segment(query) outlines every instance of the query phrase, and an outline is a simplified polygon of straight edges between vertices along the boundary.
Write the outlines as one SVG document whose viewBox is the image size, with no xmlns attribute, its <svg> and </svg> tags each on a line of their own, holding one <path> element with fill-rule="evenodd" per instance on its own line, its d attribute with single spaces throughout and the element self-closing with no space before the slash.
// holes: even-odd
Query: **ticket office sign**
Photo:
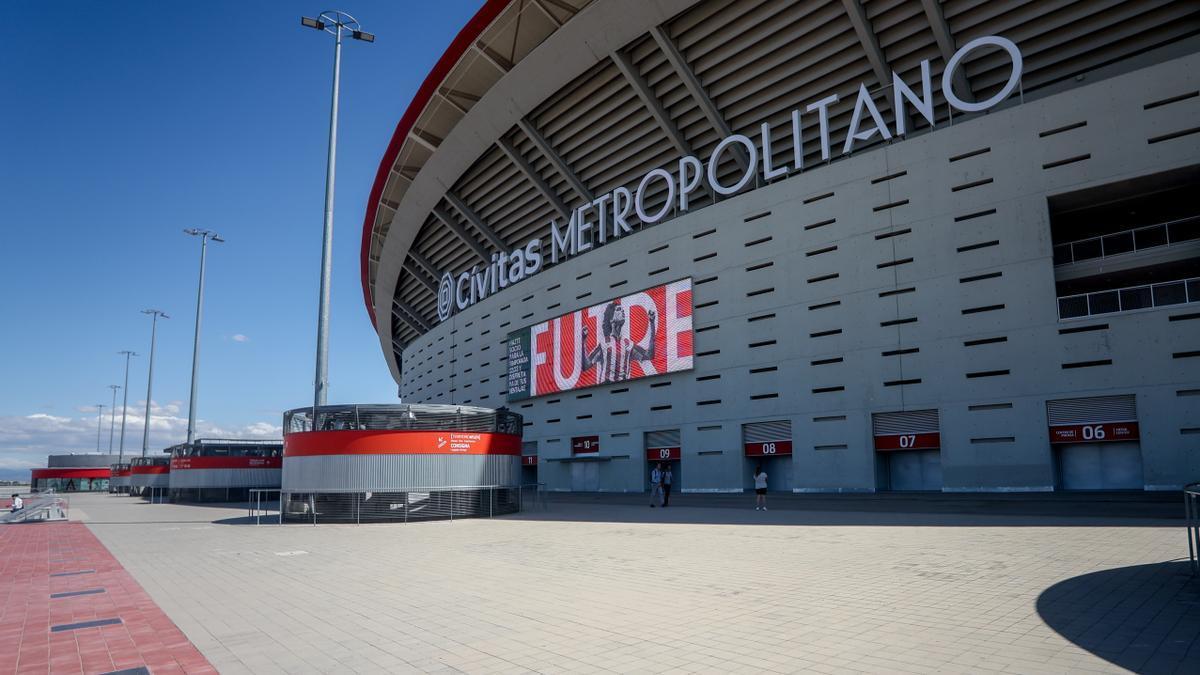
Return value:
<svg viewBox="0 0 1200 675">
<path fill-rule="evenodd" d="M 792 455 L 793 445 L 791 440 L 779 440 L 777 441 L 772 441 L 748 443 L 744 444 L 745 457 L 759 457 L 788 456 Z"/>
<path fill-rule="evenodd" d="M 1102 423 L 1061 425 L 1049 426 L 1050 440 L 1051 444 L 1135 441 L 1140 439 L 1140 430 L 1137 422 L 1106 422 Z"/>
</svg>

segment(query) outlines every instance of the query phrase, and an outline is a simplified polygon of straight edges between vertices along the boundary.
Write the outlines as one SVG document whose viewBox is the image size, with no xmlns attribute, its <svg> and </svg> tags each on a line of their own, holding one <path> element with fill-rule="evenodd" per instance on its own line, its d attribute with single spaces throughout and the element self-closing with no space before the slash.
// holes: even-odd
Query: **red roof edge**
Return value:
<svg viewBox="0 0 1200 675">
<path fill-rule="evenodd" d="M 460 31 L 425 79 L 397 125 L 379 166 L 369 197 L 364 220 L 361 247 L 361 281 L 365 304 L 373 326 L 378 330 L 378 325 L 371 297 L 369 278 L 369 255 L 372 230 L 382 193 L 390 170 L 396 159 L 405 139 L 441 83 L 479 36 L 513 0 L 488 0 Z"/>
</svg>

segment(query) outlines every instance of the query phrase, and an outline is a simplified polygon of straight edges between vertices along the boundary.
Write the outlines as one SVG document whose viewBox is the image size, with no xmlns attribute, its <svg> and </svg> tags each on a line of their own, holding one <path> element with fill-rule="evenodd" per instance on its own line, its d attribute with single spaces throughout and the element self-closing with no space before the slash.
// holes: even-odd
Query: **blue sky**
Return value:
<svg viewBox="0 0 1200 675">
<path fill-rule="evenodd" d="M 141 449 L 141 408 L 145 400 L 150 320 L 138 310 L 156 306 L 172 316 L 158 325 L 151 451 L 183 439 L 186 423 L 199 243 L 181 232 L 186 227 L 212 228 L 228 240 L 209 248 L 198 415 L 208 435 L 277 435 L 281 411 L 312 401 L 316 309 L 333 38 L 299 26 L 299 15 L 323 9 L 292 2 L 54 2 L 42 0 L 4 3 L 9 30 L 0 45 L 0 124 L 6 133 L 0 156 L 0 313 L 4 329 L 0 331 L 0 469 L 40 465 L 48 452 L 95 450 L 96 403 L 110 403 L 109 384 L 122 384 L 122 348 L 140 352 L 131 368 L 126 448 Z M 359 265 L 361 226 L 368 192 L 391 133 L 425 75 L 480 4 L 479 0 L 430 2 L 356 0 L 344 7 L 379 37 L 374 45 L 350 41 L 344 46 L 335 216 L 329 402 L 389 402 L 397 396 L 362 302 Z M 104 421 L 102 447 L 108 448 L 108 420 Z"/>
</svg>

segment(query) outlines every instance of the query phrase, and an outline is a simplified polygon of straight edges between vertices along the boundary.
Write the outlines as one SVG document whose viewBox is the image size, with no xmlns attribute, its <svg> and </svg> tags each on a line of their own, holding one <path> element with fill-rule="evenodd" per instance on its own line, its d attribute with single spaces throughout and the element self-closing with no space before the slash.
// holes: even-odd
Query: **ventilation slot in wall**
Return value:
<svg viewBox="0 0 1200 675">
<path fill-rule="evenodd" d="M 966 373 L 966 377 L 969 379 L 985 378 L 1009 375 L 1011 370 L 1005 369 L 1003 370 L 977 371 L 975 372 Z"/>
<path fill-rule="evenodd" d="M 841 305 L 841 300 L 833 300 L 835 301 L 830 301 L 808 306 L 808 311 L 812 311 Z"/>
<path fill-rule="evenodd" d="M 1097 360 L 1065 363 L 1061 364 L 1061 369 L 1075 369 L 1111 365 L 1113 360 L 1109 359 L 1101 359 L 1103 360 Z"/>
<path fill-rule="evenodd" d="M 973 157 L 990 152 L 991 148 L 989 147 L 983 148 L 971 151 L 948 158 L 949 163 L 952 163 Z"/>
<path fill-rule="evenodd" d="M 1061 335 L 1089 332 L 1109 329 L 1109 326 L 1106 322 L 1101 324 L 1098 324 L 1059 329 L 1058 332 Z"/>
<path fill-rule="evenodd" d="M 1002 270 L 994 272 L 982 274 L 960 278 L 959 283 L 970 283 L 989 279 L 1000 278 L 1003 274 Z"/>
<path fill-rule="evenodd" d="M 693 286 L 696 286 L 712 282 L 718 280 L 718 276 L 712 276 L 698 279 L 693 282 Z"/>
<path fill-rule="evenodd" d="M 717 231 L 715 227 L 692 235 L 692 239 L 699 239 L 713 234 Z"/>
<path fill-rule="evenodd" d="M 759 374 L 771 372 L 776 372 L 779 368 L 776 366 L 764 366 L 766 367 L 753 368 L 749 370 L 749 374 Z"/>
<path fill-rule="evenodd" d="M 771 211 L 764 212 L 748 216 L 743 219 L 744 222 L 749 222 L 766 217 L 771 215 Z"/>
<path fill-rule="evenodd" d="M 1172 315 L 1168 317 L 1168 321 L 1173 322 L 1200 319 L 1200 313 L 1190 313 L 1186 314 L 1182 314 Z"/>
<path fill-rule="evenodd" d="M 843 329 L 833 329 L 829 330 L 821 331 L 810 333 L 810 338 L 815 338 L 834 335 L 841 334 Z"/>
<path fill-rule="evenodd" d="M 821 416 L 813 417 L 812 420 L 815 423 L 829 422 L 842 421 L 846 421 L 846 415 L 831 415 L 829 416 Z"/>
<path fill-rule="evenodd" d="M 831 273 L 807 279 L 807 283 L 811 284 L 838 278 L 840 274 L 836 273 Z"/>
<path fill-rule="evenodd" d="M 1075 123 L 1045 131 L 1039 132 L 1039 138 L 1044 138 L 1087 126 L 1087 122 L 1085 121 Z"/>
<path fill-rule="evenodd" d="M 887 232 L 875 235 L 875 240 L 881 240 L 905 234 L 911 233 L 911 228 L 903 228 L 903 229 Z"/>
<path fill-rule="evenodd" d="M 985 210 L 955 217 L 953 222 L 962 222 L 978 218 L 996 214 L 998 209 L 993 208 Z"/>
<path fill-rule="evenodd" d="M 820 194 L 803 200 L 803 204 L 809 204 L 831 197 L 833 197 L 835 193 L 831 191 L 831 192 Z"/>
<path fill-rule="evenodd" d="M 819 255 L 830 252 L 836 251 L 839 248 L 835 245 L 809 251 L 805 253 L 806 257 L 811 257 Z"/>
<path fill-rule="evenodd" d="M 887 327 L 918 322 L 918 317 L 908 317 L 906 318 L 897 319 L 880 322 L 880 327 Z"/>
<path fill-rule="evenodd" d="M 960 311 L 964 315 L 968 315 L 988 312 L 1002 310 L 1005 308 L 1005 304 L 995 304 L 997 305 L 992 305 L 969 308 L 966 308 Z"/>
<path fill-rule="evenodd" d="M 902 355 L 916 353 L 920 352 L 919 348 L 914 347 L 912 348 L 904 348 L 892 350 L 889 350 L 881 352 L 881 356 L 885 357 L 889 357 Z"/>
<path fill-rule="evenodd" d="M 997 336 L 999 337 L 982 338 L 964 341 L 964 347 L 970 347 L 991 344 L 1007 342 L 1007 336 Z"/>
<path fill-rule="evenodd" d="M 839 392 L 845 390 L 845 386 L 831 386 L 827 387 L 814 388 L 811 390 L 813 394 L 828 393 Z"/>
<path fill-rule="evenodd" d="M 763 394 L 759 394 L 751 395 L 749 399 L 753 401 L 758 400 L 774 399 L 779 397 L 779 393 L 765 393 Z"/>
<path fill-rule="evenodd" d="M 1200 133 L 1200 126 L 1198 126 L 1154 137 L 1148 138 L 1147 141 L 1148 144 L 1154 144 Z"/>
<path fill-rule="evenodd" d="M 960 253 L 967 252 L 984 248 L 995 246 L 999 244 L 999 240 L 992 240 L 990 241 L 957 247 L 957 252 Z"/>
<path fill-rule="evenodd" d="M 882 298 L 915 292 L 915 287 L 905 287 L 907 288 L 902 288 L 879 292 L 878 296 Z"/>
<path fill-rule="evenodd" d="M 895 179 L 900 177 L 907 176 L 907 170 L 903 170 L 898 172 L 877 178 L 871 180 L 871 184 L 877 184 Z"/>
<path fill-rule="evenodd" d="M 910 379 L 903 379 L 886 381 L 882 384 L 886 387 L 919 384 L 923 381 L 919 378 L 914 378 Z"/>
<path fill-rule="evenodd" d="M 750 247 L 758 245 L 772 241 L 773 237 L 769 236 L 757 239 L 745 243 L 743 247 Z"/>
<path fill-rule="evenodd" d="M 1091 158 L 1091 153 L 1079 155 L 1047 163 L 1042 165 L 1043 170 L 1046 170 L 1060 167 L 1087 160 Z"/>
<path fill-rule="evenodd" d="M 765 288 L 752 291 L 746 293 L 746 297 L 753 297 L 765 294 L 771 293 L 775 290 L 772 286 L 767 288 Z"/>
<path fill-rule="evenodd" d="M 696 262 L 700 262 L 717 257 L 717 252 L 712 252 L 694 258 L 693 261 Z"/>
<path fill-rule="evenodd" d="M 913 262 L 914 258 L 906 258 L 904 259 L 896 260 L 877 264 L 877 269 L 881 269 L 903 265 L 908 264 Z"/>
<path fill-rule="evenodd" d="M 776 313 L 769 313 L 760 315 L 748 317 L 747 320 L 748 323 L 771 319 L 776 317 Z"/>
<path fill-rule="evenodd" d="M 813 360 L 810 363 L 811 366 L 816 366 L 833 364 L 840 363 L 844 361 L 844 357 L 834 357 L 832 358 L 827 358 L 823 359 Z"/>
<path fill-rule="evenodd" d="M 985 185 L 995 182 L 993 178 L 986 178 L 950 187 L 952 192 L 958 192 Z"/>
<path fill-rule="evenodd" d="M 654 254 L 668 249 L 670 244 L 664 244 L 657 247 L 648 250 L 646 254 Z"/>
<path fill-rule="evenodd" d="M 907 199 L 897 201 L 888 203 L 873 207 L 873 212 L 878 212 L 895 208 L 909 204 L 910 200 Z"/>
<path fill-rule="evenodd" d="M 1200 96 L 1200 91 L 1192 91 L 1186 93 L 1174 96 L 1148 103 L 1143 106 L 1143 110 L 1148 110 L 1196 97 Z"/>
<path fill-rule="evenodd" d="M 1013 404 L 1010 401 L 1005 403 L 979 404 L 968 406 L 968 411 L 974 412 L 1004 409 L 1009 409 L 1013 408 Z"/>
<path fill-rule="evenodd" d="M 825 220 L 824 220 L 804 226 L 803 230 L 807 231 L 815 229 L 832 224 L 836 223 L 836 218 L 830 218 Z"/>
<path fill-rule="evenodd" d="M 745 272 L 750 272 L 772 267 L 774 264 L 773 260 L 766 262 L 750 266 L 745 268 Z"/>
</svg>

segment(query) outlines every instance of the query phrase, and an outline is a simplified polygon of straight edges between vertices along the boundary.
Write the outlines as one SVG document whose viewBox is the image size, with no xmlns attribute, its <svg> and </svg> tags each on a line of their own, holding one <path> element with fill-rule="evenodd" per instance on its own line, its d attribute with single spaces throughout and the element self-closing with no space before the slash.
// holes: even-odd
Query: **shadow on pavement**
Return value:
<svg viewBox="0 0 1200 675">
<path fill-rule="evenodd" d="M 673 494 L 669 508 L 650 508 L 647 494 L 551 493 L 546 496 L 546 509 L 532 509 L 508 518 L 591 522 L 867 526 L 1098 526 L 1157 527 L 1182 525 L 1183 511 L 1179 493 L 1069 493 L 1009 494 L 883 493 L 856 495 L 815 495 L 793 494 L 769 495 L 767 512 L 755 511 L 753 494 Z"/>
<path fill-rule="evenodd" d="M 1200 578 L 1190 576 L 1189 562 L 1173 561 L 1099 571 L 1065 580 L 1041 592 L 1036 603 L 1038 614 L 1047 625 L 1071 642 L 1114 665 L 1140 673 L 1194 673 L 1200 670 Z"/>
</svg>

